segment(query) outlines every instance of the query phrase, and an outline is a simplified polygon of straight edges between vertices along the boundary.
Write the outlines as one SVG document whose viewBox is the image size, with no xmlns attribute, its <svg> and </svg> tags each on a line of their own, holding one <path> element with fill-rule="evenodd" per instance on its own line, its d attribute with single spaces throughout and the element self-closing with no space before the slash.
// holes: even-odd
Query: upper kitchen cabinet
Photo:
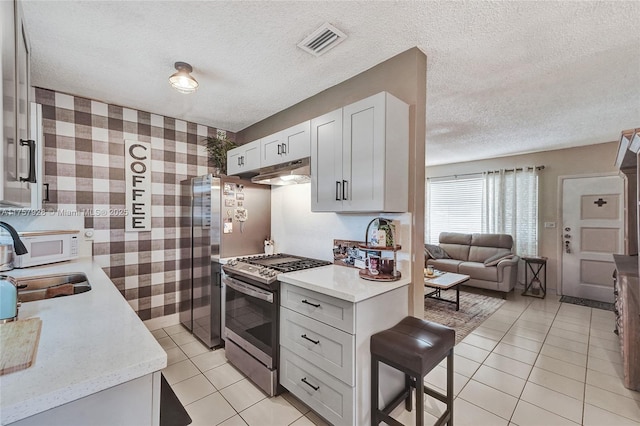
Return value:
<svg viewBox="0 0 640 426">
<path fill-rule="evenodd" d="M 408 208 L 409 105 L 386 92 L 382 92 L 324 115 L 311 121 L 311 137 L 312 211 L 355 212 L 406 212 Z"/>
<path fill-rule="evenodd" d="M 260 160 L 261 140 L 258 140 L 242 145 L 227 152 L 227 175 L 237 175 L 253 171 L 257 171 L 261 167 Z"/>
<path fill-rule="evenodd" d="M 0 118 L 2 137 L 1 161 L 3 182 L 0 188 L 0 207 L 40 208 L 39 190 L 37 186 L 37 175 L 42 173 L 37 162 L 40 139 L 34 127 L 35 123 L 31 116 L 29 98 L 30 85 L 29 52 L 29 45 L 19 2 L 3 1 L 0 4 L 1 35 L 2 85 L 3 114 Z"/>
<path fill-rule="evenodd" d="M 310 153 L 310 121 L 307 121 L 261 139 L 261 167 L 265 167 L 309 157 Z"/>
</svg>

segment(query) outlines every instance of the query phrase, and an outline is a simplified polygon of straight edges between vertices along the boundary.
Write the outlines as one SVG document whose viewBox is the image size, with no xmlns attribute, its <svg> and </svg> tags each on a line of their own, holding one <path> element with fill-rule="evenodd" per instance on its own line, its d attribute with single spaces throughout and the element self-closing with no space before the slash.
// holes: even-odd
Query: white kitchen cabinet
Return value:
<svg viewBox="0 0 640 426">
<path fill-rule="evenodd" d="M 407 287 L 403 286 L 354 303 L 282 281 L 281 286 L 280 356 L 280 384 L 333 425 L 361 425 L 370 424 L 370 392 L 371 366 L 369 344 L 370 336 L 379 331 L 392 327 L 407 315 L 408 297 Z M 404 375 L 382 364 L 380 368 L 381 380 L 381 401 L 388 404 L 404 385 Z"/>
<path fill-rule="evenodd" d="M 310 120 L 304 122 L 269 136 L 261 139 L 261 167 L 265 167 L 288 162 L 304 158 L 309 157 L 310 153 Z"/>
<path fill-rule="evenodd" d="M 242 145 L 227 152 L 227 175 L 236 175 L 258 170 L 260 167 L 260 157 L 261 141 L 257 140 L 252 142 Z"/>
<path fill-rule="evenodd" d="M 406 212 L 408 206 L 409 105 L 386 92 L 382 92 L 311 120 L 312 211 L 357 212 Z"/>
</svg>

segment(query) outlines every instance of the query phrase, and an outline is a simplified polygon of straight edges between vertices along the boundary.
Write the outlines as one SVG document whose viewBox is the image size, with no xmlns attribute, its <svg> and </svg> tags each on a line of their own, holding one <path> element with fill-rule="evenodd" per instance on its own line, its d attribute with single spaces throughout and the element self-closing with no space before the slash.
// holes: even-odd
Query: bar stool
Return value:
<svg viewBox="0 0 640 426">
<path fill-rule="evenodd" d="M 373 334 L 370 339 L 371 365 L 372 374 L 371 387 L 371 425 L 377 426 L 382 421 L 395 426 L 403 426 L 389 415 L 404 399 L 407 411 L 412 411 L 412 388 L 416 388 L 416 425 L 423 425 L 424 419 L 424 393 L 446 403 L 446 409 L 434 425 L 453 425 L 453 349 L 455 342 L 455 330 L 445 326 L 413 317 L 406 317 L 392 328 Z M 384 409 L 379 409 L 378 389 L 379 385 L 379 361 L 405 373 L 405 386 L 402 392 Z M 424 377 L 446 357 L 447 359 L 447 391 L 446 395 L 424 385 Z"/>
</svg>

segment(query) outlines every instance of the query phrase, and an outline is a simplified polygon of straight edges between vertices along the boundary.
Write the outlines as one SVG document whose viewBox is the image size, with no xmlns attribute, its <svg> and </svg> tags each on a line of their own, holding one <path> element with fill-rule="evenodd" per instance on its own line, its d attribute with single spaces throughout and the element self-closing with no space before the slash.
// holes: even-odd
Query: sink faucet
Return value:
<svg viewBox="0 0 640 426">
<path fill-rule="evenodd" d="M 0 221 L 0 227 L 8 231 L 12 238 L 15 252 L 16 255 L 22 255 L 28 252 L 26 248 L 20 238 L 16 230 L 10 225 L 5 222 Z"/>
</svg>

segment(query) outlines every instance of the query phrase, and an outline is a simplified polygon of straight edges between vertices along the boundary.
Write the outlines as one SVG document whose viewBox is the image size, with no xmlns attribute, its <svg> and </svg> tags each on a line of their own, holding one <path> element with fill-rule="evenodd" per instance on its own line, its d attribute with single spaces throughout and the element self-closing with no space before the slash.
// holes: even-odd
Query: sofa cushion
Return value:
<svg viewBox="0 0 640 426">
<path fill-rule="evenodd" d="M 502 248 L 491 247 L 471 246 L 470 248 L 468 260 L 470 261 L 482 263 L 488 259 L 494 256 L 501 254 L 501 255 L 512 254 L 510 250 Z"/>
<path fill-rule="evenodd" d="M 505 234 L 488 234 L 474 233 L 471 237 L 471 241 L 470 245 L 475 246 L 491 247 L 500 248 L 511 250 L 513 245 L 513 239 L 511 235 Z"/>
<path fill-rule="evenodd" d="M 458 273 L 458 265 L 462 263 L 463 261 L 455 259 L 429 259 L 427 262 L 428 265 L 432 265 L 435 269 L 446 272 L 451 272 Z"/>
<path fill-rule="evenodd" d="M 498 253 L 485 260 L 484 263 L 485 266 L 496 266 L 501 260 L 506 259 L 510 259 L 514 257 L 513 253 L 508 252 L 506 253 Z"/>
<path fill-rule="evenodd" d="M 471 245 L 472 235 L 470 234 L 450 232 L 442 232 L 439 236 L 439 243 L 466 245 Z"/>
<path fill-rule="evenodd" d="M 496 266 L 486 266 L 482 263 L 472 262 L 462 262 L 458 267 L 458 273 L 468 275 L 473 279 L 483 280 L 488 281 L 498 281 L 498 271 Z"/>
<path fill-rule="evenodd" d="M 451 258 L 444 249 L 437 245 L 427 244 L 425 244 L 425 255 L 428 255 L 430 258 L 435 259 L 449 259 Z"/>
<path fill-rule="evenodd" d="M 468 260 L 469 253 L 470 247 L 469 245 L 451 244 L 445 243 L 440 243 L 440 247 L 444 249 L 452 259 L 456 259 L 466 261 Z"/>
</svg>

